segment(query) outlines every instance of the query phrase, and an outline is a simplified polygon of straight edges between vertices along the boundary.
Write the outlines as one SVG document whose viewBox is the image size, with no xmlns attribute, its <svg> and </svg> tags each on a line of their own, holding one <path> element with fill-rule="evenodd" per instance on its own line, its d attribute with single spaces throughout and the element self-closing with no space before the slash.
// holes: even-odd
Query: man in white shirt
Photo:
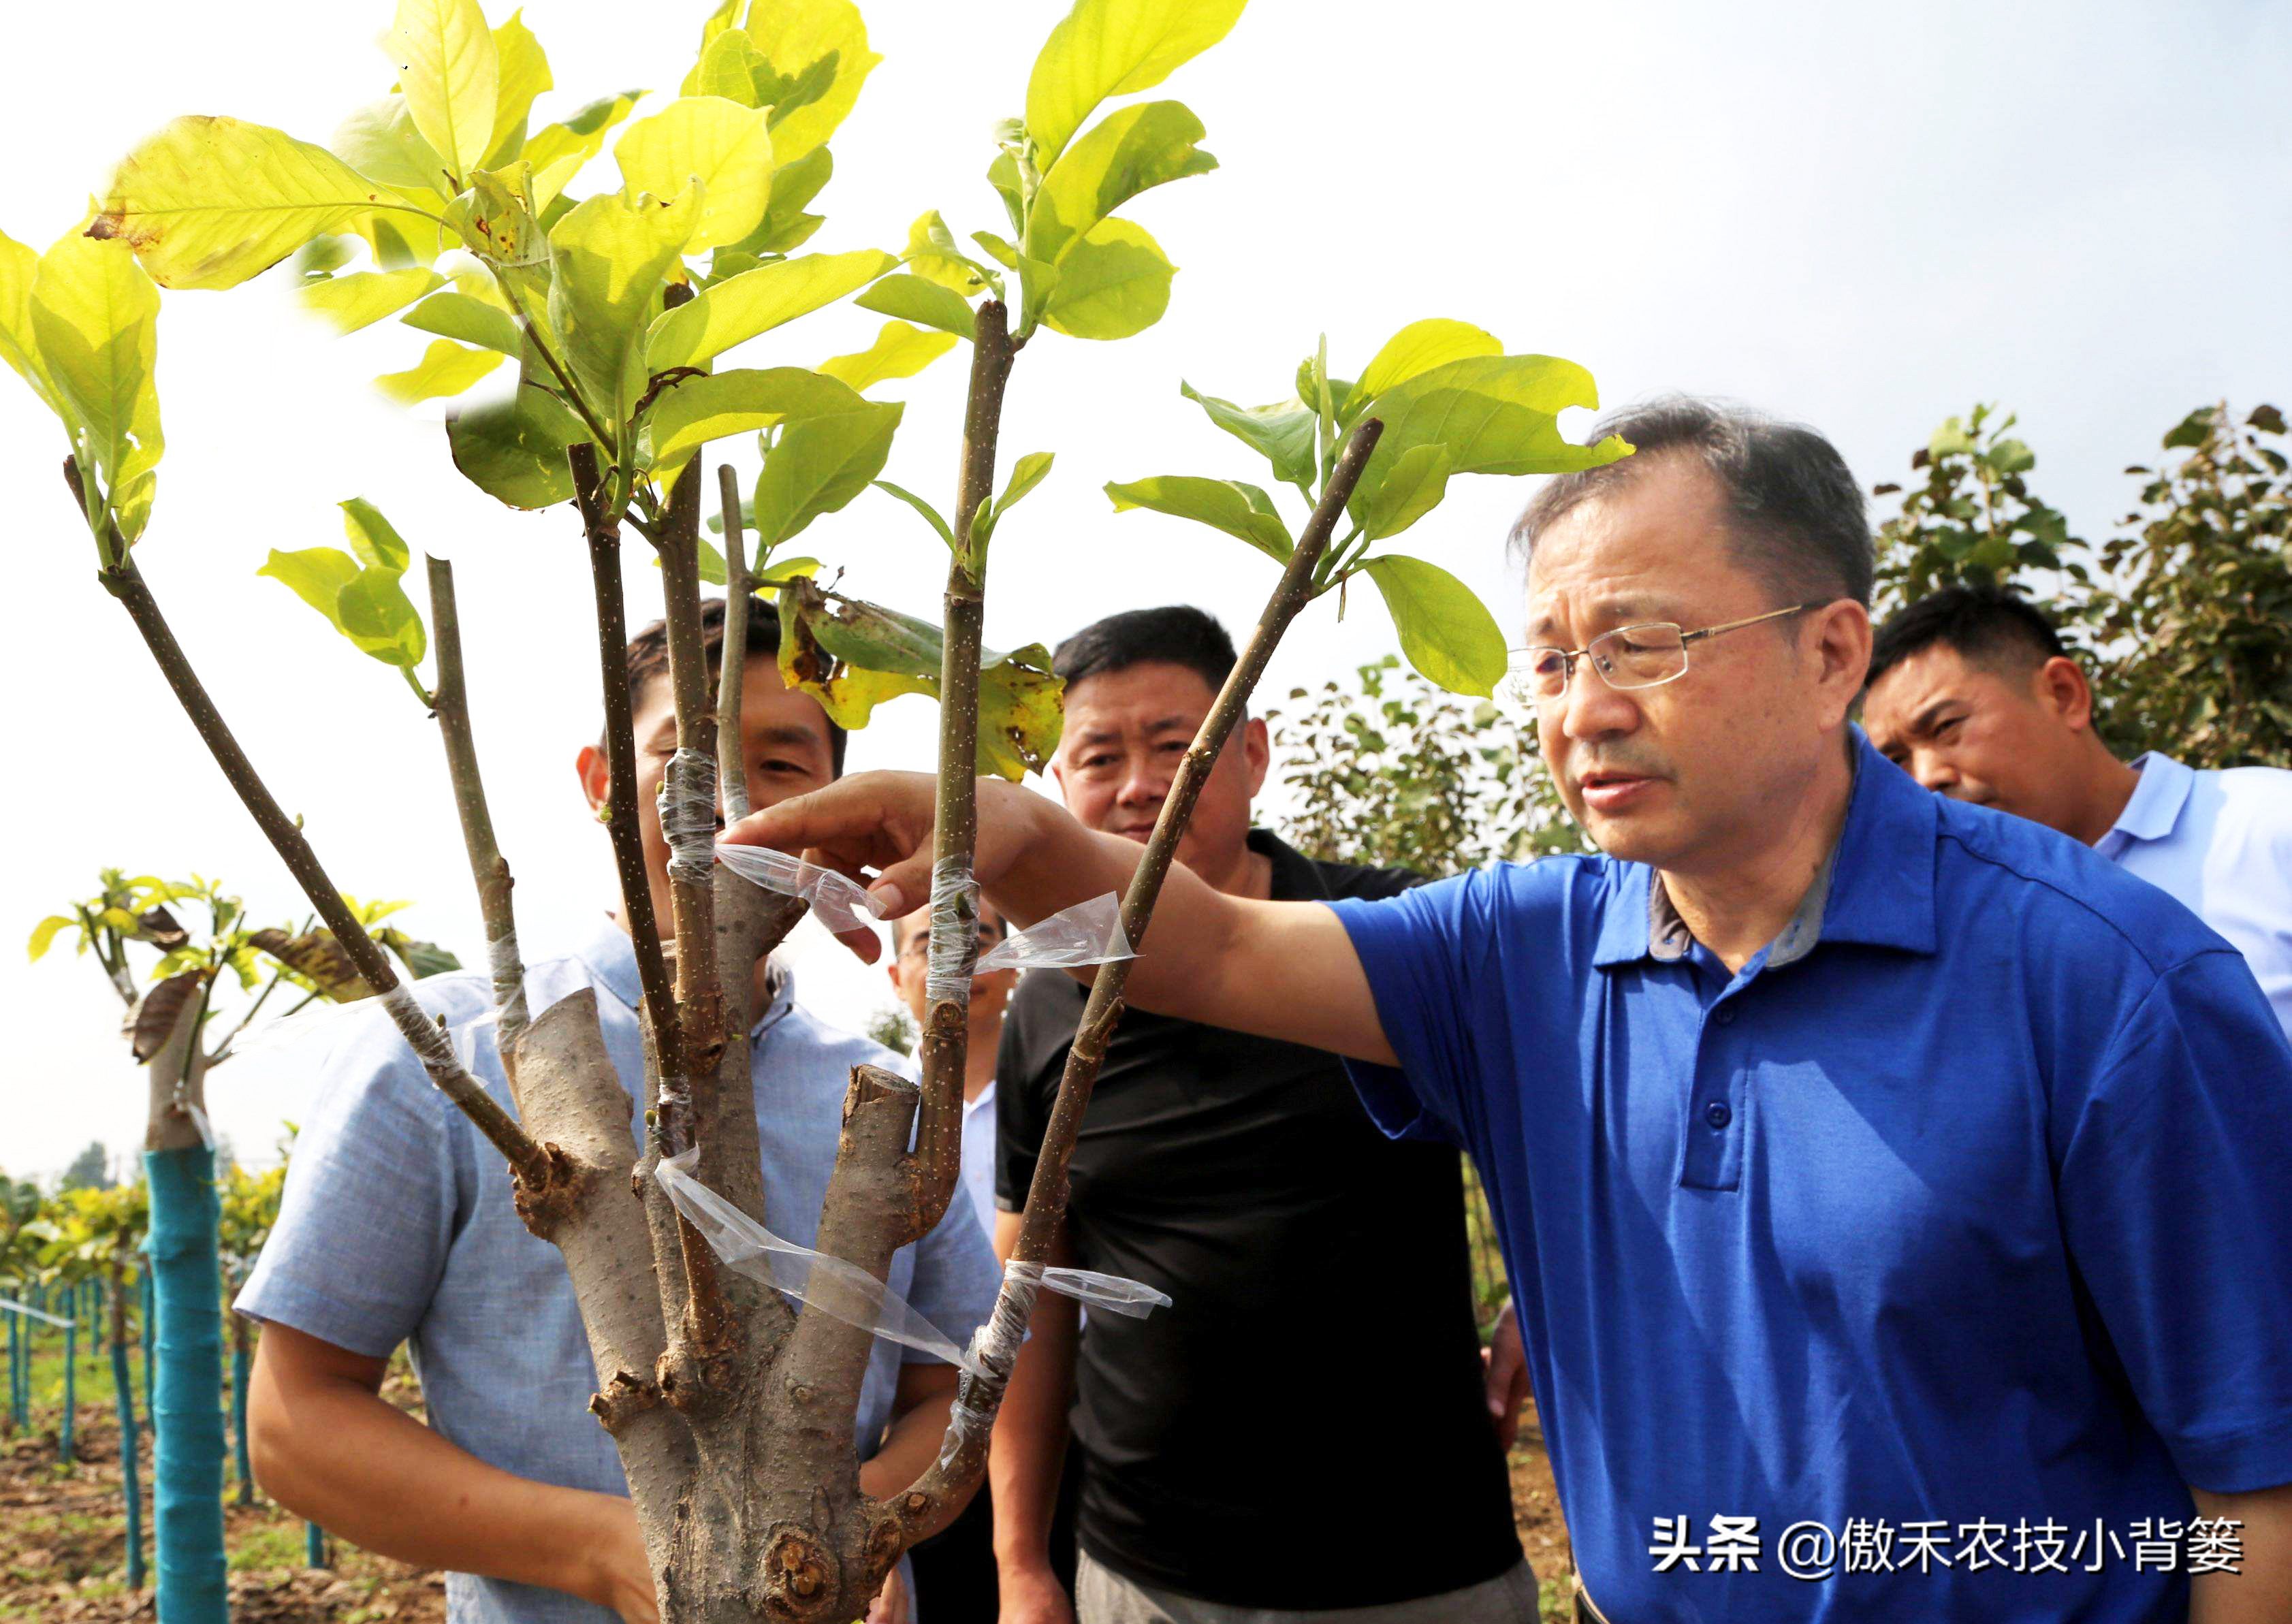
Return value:
<svg viewBox="0 0 2292 1624">
<path fill-rule="evenodd" d="M 2091 686 L 2043 613 L 2016 594 L 1960 586 L 1942 590 L 1897 613 L 1876 634 L 1864 703 L 1864 726 L 1876 747 L 1932 790 L 2015 812 L 2067 834 L 2180 901 L 2244 955 L 2288 1035 L 2292 1035 L 2292 772 L 2265 766 L 2197 771 L 2156 750 L 2123 764 L 2095 734 Z"/>
</svg>

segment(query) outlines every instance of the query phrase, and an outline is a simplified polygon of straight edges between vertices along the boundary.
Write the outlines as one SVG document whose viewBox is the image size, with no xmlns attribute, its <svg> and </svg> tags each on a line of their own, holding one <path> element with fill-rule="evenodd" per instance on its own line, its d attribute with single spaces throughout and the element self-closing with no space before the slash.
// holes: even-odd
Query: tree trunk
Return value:
<svg viewBox="0 0 2292 1624">
<path fill-rule="evenodd" d="M 145 1157 L 150 1206 L 148 1247 L 154 1296 L 156 1371 L 152 1402 L 155 1548 L 159 1624 L 226 1624 L 226 1559 L 222 1505 L 225 1434 L 218 1397 L 222 1385 L 221 1273 L 219 1256 L 219 1203 L 214 1180 L 214 1159 L 189 1109 L 203 1111 L 204 1057 L 198 1041 L 203 999 L 188 1001 L 163 1050 L 149 1062 L 152 1105 Z"/>
</svg>

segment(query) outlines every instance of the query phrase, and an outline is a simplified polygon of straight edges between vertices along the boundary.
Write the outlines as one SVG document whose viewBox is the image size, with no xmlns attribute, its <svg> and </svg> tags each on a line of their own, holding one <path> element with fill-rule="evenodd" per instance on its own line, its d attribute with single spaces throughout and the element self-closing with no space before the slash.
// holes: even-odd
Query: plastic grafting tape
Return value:
<svg viewBox="0 0 2292 1624">
<path fill-rule="evenodd" d="M 712 756 L 681 747 L 672 755 L 659 789 L 658 808 L 662 833 L 670 851 L 668 871 L 673 879 L 682 881 L 706 880 L 710 871 L 716 824 L 715 764 Z"/>
<path fill-rule="evenodd" d="M 926 983 L 926 1002 L 934 1005 L 948 1001 L 966 1007 L 979 954 L 977 924 L 978 913 L 971 859 L 960 853 L 939 860 L 933 867 L 930 905 L 930 946 Z"/>
</svg>

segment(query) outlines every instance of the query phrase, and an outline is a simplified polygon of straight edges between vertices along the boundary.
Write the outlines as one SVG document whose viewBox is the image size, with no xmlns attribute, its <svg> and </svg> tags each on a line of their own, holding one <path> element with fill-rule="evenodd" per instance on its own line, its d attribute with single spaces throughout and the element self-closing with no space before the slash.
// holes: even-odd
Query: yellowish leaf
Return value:
<svg viewBox="0 0 2292 1624">
<path fill-rule="evenodd" d="M 960 342 L 954 334 L 923 329 L 900 320 L 886 322 L 868 351 L 833 357 L 821 363 L 816 370 L 863 392 L 879 382 L 916 375 Z"/>
<path fill-rule="evenodd" d="M 1392 335 L 1378 351 L 1354 384 L 1348 400 L 1365 404 L 1391 387 L 1453 360 L 1502 353 L 1502 343 L 1489 333 L 1465 322 L 1443 319 L 1429 319 L 1409 324 Z"/>
<path fill-rule="evenodd" d="M 42 257 L 29 298 L 31 326 L 80 456 L 83 471 L 99 481 L 125 541 L 134 542 L 148 519 L 163 443 L 154 371 L 159 295 L 124 246 L 94 239 L 76 230 L 64 237 Z"/>
<path fill-rule="evenodd" d="M 683 251 L 693 253 L 741 240 L 761 225 L 769 205 L 775 150 L 767 109 L 744 108 L 722 97 L 682 97 L 632 126 L 615 145 L 615 155 L 629 192 L 669 198 L 682 194 L 696 178 L 706 190 L 698 222 Z"/>
<path fill-rule="evenodd" d="M 401 270 L 336 276 L 304 284 L 296 293 L 304 309 L 327 321 L 339 335 L 359 330 L 401 309 L 441 285 L 443 279 L 425 267 L 414 267 Z"/>
<path fill-rule="evenodd" d="M 391 399 L 404 405 L 413 405 L 425 400 L 459 395 L 499 366 L 505 357 L 490 350 L 472 348 L 441 338 L 431 344 L 416 368 L 376 377 L 375 384 Z"/>
<path fill-rule="evenodd" d="M 853 109 L 866 78 L 883 58 L 869 50 L 864 20 L 851 0 L 754 0 L 745 29 L 784 85 L 808 96 L 800 105 L 787 105 L 795 98 L 783 93 L 772 125 L 778 163 L 790 166 L 823 145 Z"/>
<path fill-rule="evenodd" d="M 495 38 L 476 0 L 399 0 L 391 43 L 401 72 L 401 84 L 414 125 L 460 179 L 482 167 L 491 147 L 500 86 L 500 65 Z"/>
</svg>

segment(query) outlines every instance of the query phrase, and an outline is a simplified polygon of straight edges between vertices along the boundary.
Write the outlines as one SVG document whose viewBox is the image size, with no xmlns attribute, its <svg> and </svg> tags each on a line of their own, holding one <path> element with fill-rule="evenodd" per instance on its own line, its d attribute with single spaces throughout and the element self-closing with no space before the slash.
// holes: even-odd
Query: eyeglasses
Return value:
<svg viewBox="0 0 2292 1624">
<path fill-rule="evenodd" d="M 1822 606 L 1828 600 L 1812 600 L 1742 619 L 1690 632 L 1673 623 L 1641 623 L 1615 628 L 1591 640 L 1585 648 L 1571 650 L 1541 644 L 1508 651 L 1508 669 L 1495 691 L 1498 700 L 1523 712 L 1532 712 L 1541 702 L 1565 695 L 1578 658 L 1586 656 L 1607 686 L 1619 691 L 1662 685 L 1686 675 L 1689 668 L 1688 644 Z"/>
</svg>

